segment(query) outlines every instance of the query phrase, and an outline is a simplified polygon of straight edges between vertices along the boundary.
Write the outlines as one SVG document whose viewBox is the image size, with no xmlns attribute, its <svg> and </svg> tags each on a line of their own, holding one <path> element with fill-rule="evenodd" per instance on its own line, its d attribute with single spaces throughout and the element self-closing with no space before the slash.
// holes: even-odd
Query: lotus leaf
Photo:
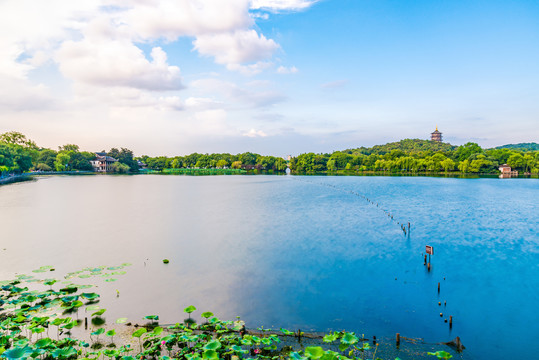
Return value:
<svg viewBox="0 0 539 360">
<path fill-rule="evenodd" d="M 214 315 L 212 312 L 205 312 L 201 314 L 201 317 L 208 318 Z"/>
<path fill-rule="evenodd" d="M 347 333 L 342 337 L 341 342 L 341 343 L 349 345 L 352 345 L 358 342 L 358 338 L 354 335 L 350 333 Z"/>
<path fill-rule="evenodd" d="M 101 309 L 91 314 L 91 316 L 100 316 L 107 310 L 105 309 Z"/>
<path fill-rule="evenodd" d="M 105 331 L 105 329 L 103 328 L 99 328 L 99 329 L 91 333 L 91 335 L 95 335 L 98 336 L 104 333 Z"/>
<path fill-rule="evenodd" d="M 311 347 L 307 347 L 304 352 L 306 356 L 312 359 L 317 359 L 323 356 L 325 352 L 324 351 L 322 348 L 322 347 L 317 346 L 313 346 Z"/>
<path fill-rule="evenodd" d="M 196 307 L 192 305 L 189 306 L 184 309 L 184 313 L 185 312 L 189 314 L 195 311 L 196 309 Z"/>
<path fill-rule="evenodd" d="M 303 360 L 308 358 L 302 356 L 297 352 L 291 352 L 289 356 L 290 356 L 291 359 L 296 360 Z"/>
<path fill-rule="evenodd" d="M 59 318 L 54 319 L 51 323 L 52 325 L 57 326 L 58 326 L 64 323 L 67 319 Z"/>
<path fill-rule="evenodd" d="M 119 353 L 118 350 L 111 349 L 107 349 L 103 351 L 103 355 L 107 356 L 108 357 L 113 358 L 117 356 L 118 356 Z"/>
<path fill-rule="evenodd" d="M 339 335 L 336 333 L 332 333 L 334 334 L 328 334 L 323 337 L 323 341 L 326 342 L 332 342 L 338 339 Z"/>
<path fill-rule="evenodd" d="M 116 321 L 117 324 L 122 324 L 127 322 L 128 318 L 118 318 Z"/>
<path fill-rule="evenodd" d="M 18 347 L 7 350 L 1 355 L 9 359 L 16 359 L 20 358 L 25 357 L 29 349 L 27 347 L 21 348 L 22 347 Z"/>
<path fill-rule="evenodd" d="M 53 357 L 57 358 L 61 357 L 66 358 L 68 358 L 72 356 L 77 354 L 77 349 L 76 351 L 73 347 L 70 347 L 66 348 L 58 349 L 52 352 Z"/>
<path fill-rule="evenodd" d="M 203 348 L 207 350 L 216 350 L 220 348 L 221 348 L 221 344 L 219 340 L 214 340 L 209 342 L 203 347 Z"/>
<path fill-rule="evenodd" d="M 294 333 L 286 329 L 281 328 L 280 330 L 283 334 L 288 335 L 294 335 Z"/>
<path fill-rule="evenodd" d="M 34 345 L 39 348 L 43 348 L 49 346 L 52 342 L 53 341 L 49 338 L 44 338 L 39 340 L 38 340 Z"/>
<path fill-rule="evenodd" d="M 141 328 L 137 330 L 131 335 L 134 337 L 140 338 L 143 334 L 147 332 L 146 328 Z"/>
<path fill-rule="evenodd" d="M 81 296 L 89 300 L 94 300 L 100 297 L 100 295 L 96 293 L 81 293 Z"/>
<path fill-rule="evenodd" d="M 443 360 L 449 359 L 453 357 L 450 353 L 443 351 L 438 351 L 434 353 L 430 352 L 426 353 L 429 355 L 432 355 L 437 357 L 439 359 L 445 359 Z"/>
<path fill-rule="evenodd" d="M 205 350 L 203 354 L 203 359 L 208 360 L 217 360 L 219 359 L 218 354 L 216 351 L 212 350 Z"/>
</svg>

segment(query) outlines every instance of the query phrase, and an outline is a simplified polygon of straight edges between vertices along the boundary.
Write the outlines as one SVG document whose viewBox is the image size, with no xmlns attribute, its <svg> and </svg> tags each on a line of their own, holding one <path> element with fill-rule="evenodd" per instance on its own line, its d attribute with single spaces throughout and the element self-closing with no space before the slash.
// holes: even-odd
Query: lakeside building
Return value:
<svg viewBox="0 0 539 360">
<path fill-rule="evenodd" d="M 137 163 L 139 170 L 147 170 L 147 164 L 146 164 L 143 162 L 139 160 L 137 160 Z"/>
<path fill-rule="evenodd" d="M 114 158 L 109 156 L 108 157 L 106 153 L 95 153 L 96 157 L 96 159 L 91 161 L 91 164 L 95 172 L 107 172 L 111 170 L 110 167 L 113 163 L 117 162 L 118 160 Z"/>
<path fill-rule="evenodd" d="M 518 176 L 518 171 L 512 169 L 509 165 L 505 164 L 499 166 L 499 171 L 501 172 L 501 176 Z"/>
<path fill-rule="evenodd" d="M 443 142 L 442 141 L 442 133 L 439 131 L 438 130 L 437 125 L 435 131 L 431 133 L 431 141 Z"/>
</svg>

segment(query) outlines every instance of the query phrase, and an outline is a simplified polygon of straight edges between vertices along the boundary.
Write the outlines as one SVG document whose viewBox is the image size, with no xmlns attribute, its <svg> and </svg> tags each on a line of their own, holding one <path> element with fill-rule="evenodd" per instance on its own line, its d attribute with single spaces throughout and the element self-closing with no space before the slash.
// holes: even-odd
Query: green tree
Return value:
<svg viewBox="0 0 539 360">
<path fill-rule="evenodd" d="M 216 166 L 218 168 L 224 168 L 228 166 L 228 164 L 227 160 L 221 159 L 217 161 Z"/>
<path fill-rule="evenodd" d="M 37 162 L 40 163 L 45 164 L 52 169 L 53 168 L 55 167 L 54 163 L 56 160 L 57 152 L 53 150 L 48 149 L 44 149 L 39 152 L 39 154 L 37 158 Z"/>
<path fill-rule="evenodd" d="M 337 170 L 337 167 L 335 159 L 329 159 L 327 163 L 327 170 L 329 171 L 333 171 Z"/>
<path fill-rule="evenodd" d="M 231 168 L 236 169 L 240 169 L 242 165 L 242 162 L 240 161 L 235 161 L 231 164 Z"/>
<path fill-rule="evenodd" d="M 3 142 L 7 144 L 18 145 L 19 145 L 26 148 L 37 149 L 37 147 L 35 143 L 31 140 L 27 139 L 25 135 L 19 132 L 13 131 L 9 132 L 7 132 L 0 135 L 0 142 Z"/>
<path fill-rule="evenodd" d="M 56 171 L 65 171 L 70 159 L 70 157 L 67 153 L 59 152 L 56 157 L 56 161 L 54 163 Z"/>
<path fill-rule="evenodd" d="M 59 146 L 59 151 L 63 151 L 70 152 L 68 151 L 78 152 L 79 150 L 79 146 L 74 144 L 67 144 L 63 146 Z"/>
<path fill-rule="evenodd" d="M 127 173 L 130 171 L 130 167 L 127 165 L 120 162 L 114 162 L 110 167 L 110 171 L 116 173 Z"/>
<path fill-rule="evenodd" d="M 458 147 L 455 152 L 456 159 L 459 161 L 462 161 L 469 158 L 472 154 L 479 154 L 483 152 L 482 148 L 477 144 L 472 142 L 469 142 L 464 145 Z"/>
<path fill-rule="evenodd" d="M 513 168 L 520 170 L 524 170 L 524 168 L 526 165 L 526 161 L 523 156 L 519 153 L 513 153 L 508 159 L 507 164 Z"/>
<path fill-rule="evenodd" d="M 455 162 L 451 159 L 447 158 L 440 162 L 440 163 L 444 170 L 446 172 L 454 170 L 455 166 Z"/>
</svg>

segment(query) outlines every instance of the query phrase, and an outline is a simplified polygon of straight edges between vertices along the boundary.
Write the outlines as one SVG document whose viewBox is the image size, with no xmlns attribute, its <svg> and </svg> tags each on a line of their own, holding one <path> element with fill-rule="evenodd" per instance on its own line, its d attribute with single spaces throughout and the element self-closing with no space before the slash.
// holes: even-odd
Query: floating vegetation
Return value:
<svg viewBox="0 0 539 360">
<path fill-rule="evenodd" d="M 128 318 L 124 318 L 126 317 L 122 318 L 118 318 L 116 321 L 117 324 L 122 324 L 127 322 Z"/>
<path fill-rule="evenodd" d="M 148 315 L 143 318 L 151 321 L 150 325 L 140 327 L 130 333 L 130 337 L 122 339 L 123 344 L 117 346 L 114 342 L 120 328 L 105 328 L 106 322 L 102 316 L 107 310 L 88 303 L 99 301 L 100 295 L 95 292 L 84 292 L 85 287 L 71 283 L 56 290 L 58 279 L 39 280 L 30 276 L 20 275 L 14 280 L 0 282 L 0 359 L 54 359 L 63 360 L 74 359 L 97 360 L 106 358 L 118 360 L 133 360 L 154 359 L 217 360 L 222 359 L 239 360 L 243 359 L 278 360 L 351 360 L 375 358 L 377 346 L 372 351 L 368 341 L 351 332 L 335 332 L 325 335 L 320 346 L 309 346 L 297 351 L 288 346 L 280 346 L 280 336 L 263 331 L 256 335 L 246 333 L 244 321 L 222 321 L 208 311 L 200 313 L 205 322 L 198 325 L 190 315 L 198 309 L 191 305 L 183 310 L 189 317 L 185 322 L 166 327 L 158 326 L 159 315 Z M 64 314 L 77 312 L 84 305 L 86 314 L 91 312 L 91 323 L 96 327 L 87 332 L 91 342 L 71 337 L 71 330 L 82 325 L 82 321 Z M 41 291 L 30 290 L 23 282 L 39 281 L 49 289 Z M 448 359 L 453 356 L 443 350 L 427 354 L 442 359 Z M 297 336 L 299 340 L 304 334 L 281 329 L 282 336 Z M 94 268 L 70 274 L 77 275 L 87 273 L 102 273 Z M 99 341 L 103 335 L 110 339 L 110 343 L 105 346 Z M 116 319 L 115 324 L 127 323 L 126 317 Z M 51 328 L 56 330 L 55 336 L 48 333 Z M 43 267 L 37 270 L 46 270 L 53 267 Z M 117 280 L 109 278 L 104 281 Z"/>
</svg>

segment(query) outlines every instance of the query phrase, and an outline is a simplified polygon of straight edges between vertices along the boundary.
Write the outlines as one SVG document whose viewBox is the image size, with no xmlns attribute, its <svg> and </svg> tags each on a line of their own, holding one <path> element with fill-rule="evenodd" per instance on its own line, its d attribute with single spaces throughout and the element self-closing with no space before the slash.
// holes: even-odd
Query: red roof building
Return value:
<svg viewBox="0 0 539 360">
<path fill-rule="evenodd" d="M 112 157 L 106 155 L 106 153 L 96 153 L 96 159 L 91 161 L 92 166 L 95 172 L 107 172 L 111 170 L 110 166 L 114 163 L 118 161 L 118 160 Z"/>
</svg>

